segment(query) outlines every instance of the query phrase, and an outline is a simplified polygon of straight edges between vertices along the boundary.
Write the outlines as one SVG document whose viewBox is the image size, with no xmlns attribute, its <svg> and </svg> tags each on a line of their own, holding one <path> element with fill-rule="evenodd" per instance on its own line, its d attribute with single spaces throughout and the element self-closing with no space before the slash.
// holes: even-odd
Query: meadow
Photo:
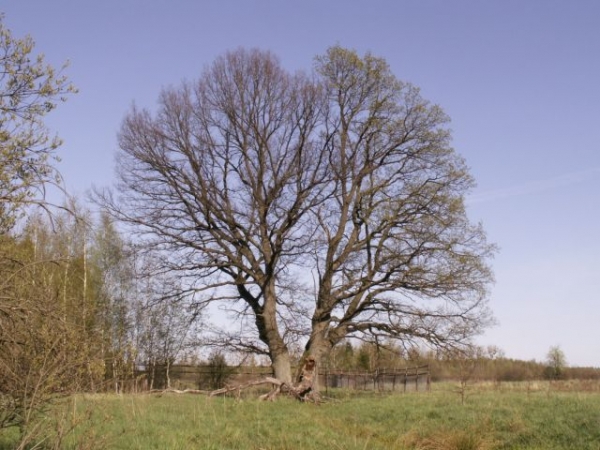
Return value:
<svg viewBox="0 0 600 450">
<path fill-rule="evenodd" d="M 63 437 L 59 448 L 70 449 L 265 449 L 403 449 L 426 450 L 557 449 L 600 450 L 600 391 L 597 386 L 541 385 L 511 385 L 470 387 L 463 405 L 452 384 L 434 384 L 431 392 L 396 394 L 361 393 L 345 391 L 333 392 L 323 405 L 303 404 L 284 397 L 275 402 L 261 402 L 250 396 L 242 399 L 170 394 L 107 395 L 79 395 L 56 407 L 46 431 L 52 434 L 39 448 L 53 448 L 57 434 Z M 14 448 L 10 433 L 0 435 L 0 450 Z M 72 432 L 66 432 L 72 425 L 77 425 Z"/>
</svg>

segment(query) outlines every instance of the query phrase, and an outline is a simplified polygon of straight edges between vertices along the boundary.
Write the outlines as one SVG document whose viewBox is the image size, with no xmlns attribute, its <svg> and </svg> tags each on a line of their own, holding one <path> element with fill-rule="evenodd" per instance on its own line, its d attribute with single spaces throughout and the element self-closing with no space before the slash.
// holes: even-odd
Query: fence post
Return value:
<svg viewBox="0 0 600 450">
<path fill-rule="evenodd" d="M 419 377 L 419 372 L 418 368 L 419 367 L 415 368 L 415 387 L 417 394 L 419 391 L 419 383 L 418 385 Z"/>
<path fill-rule="evenodd" d="M 427 392 L 429 392 L 431 388 L 431 382 L 430 369 L 428 364 L 427 367 Z"/>
</svg>

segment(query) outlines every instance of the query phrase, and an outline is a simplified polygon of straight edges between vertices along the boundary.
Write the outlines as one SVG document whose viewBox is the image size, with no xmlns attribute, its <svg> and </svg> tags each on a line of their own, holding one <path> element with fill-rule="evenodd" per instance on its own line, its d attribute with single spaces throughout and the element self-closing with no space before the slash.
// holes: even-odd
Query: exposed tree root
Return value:
<svg viewBox="0 0 600 450">
<path fill-rule="evenodd" d="M 243 389 L 254 386 L 267 384 L 271 384 L 274 388 L 269 392 L 258 397 L 262 400 L 273 401 L 282 393 L 293 397 L 300 401 L 310 401 L 316 403 L 320 402 L 321 399 L 318 392 L 314 387 L 317 373 L 315 360 L 310 356 L 305 362 L 300 375 L 299 381 L 296 385 L 271 377 L 266 377 L 260 380 L 256 380 L 240 385 L 227 387 L 210 392 L 210 396 L 214 396 L 236 391 L 240 392 Z"/>
<path fill-rule="evenodd" d="M 317 403 L 319 400 L 319 396 L 312 389 L 312 387 L 308 388 L 300 383 L 299 385 L 295 386 L 272 377 L 266 377 L 263 379 L 255 380 L 239 385 L 228 386 L 211 392 L 210 391 L 209 396 L 216 396 L 238 391 L 238 396 L 241 390 L 251 387 L 268 384 L 272 385 L 273 389 L 269 392 L 260 396 L 259 399 L 267 401 L 274 401 L 278 395 L 283 394 L 291 396 L 300 401 L 311 401 Z"/>
<path fill-rule="evenodd" d="M 239 385 L 234 385 L 211 391 L 191 389 L 180 390 L 171 388 L 161 390 L 155 389 L 148 392 L 162 394 L 166 393 L 185 394 L 198 394 L 207 395 L 211 397 L 225 394 L 236 391 L 239 397 L 242 390 L 248 388 L 261 385 L 269 384 L 273 386 L 272 390 L 266 394 L 261 395 L 258 399 L 269 401 L 273 401 L 282 393 L 293 397 L 300 401 L 308 401 L 316 403 L 320 402 L 321 398 L 317 390 L 313 389 L 317 373 L 315 360 L 309 357 L 304 365 L 299 378 L 299 382 L 295 385 L 272 377 L 266 377 L 262 379 L 250 381 Z"/>
</svg>

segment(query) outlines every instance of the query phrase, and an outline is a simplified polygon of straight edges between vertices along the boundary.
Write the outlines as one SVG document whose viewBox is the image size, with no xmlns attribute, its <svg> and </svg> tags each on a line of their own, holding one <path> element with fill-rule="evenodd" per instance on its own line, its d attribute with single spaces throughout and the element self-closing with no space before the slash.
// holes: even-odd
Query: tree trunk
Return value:
<svg viewBox="0 0 600 450">
<path fill-rule="evenodd" d="M 318 374 L 320 369 L 322 366 L 322 362 L 329 353 L 331 349 L 331 345 L 329 341 L 324 338 L 324 333 L 317 333 L 313 332 L 305 348 L 305 350 L 300 362 L 296 375 L 296 382 L 301 383 L 302 371 L 306 363 L 311 357 L 315 362 L 316 366 L 314 380 L 312 383 L 312 391 L 318 392 L 320 387 Z"/>
<path fill-rule="evenodd" d="M 169 389 L 171 388 L 170 369 L 171 364 L 169 358 L 167 358 L 166 363 L 166 374 L 165 372 L 166 379 L 166 388 Z"/>
<path fill-rule="evenodd" d="M 260 310 L 257 310 L 256 319 L 256 323 L 259 333 L 259 337 L 268 347 L 274 375 L 277 379 L 288 384 L 292 382 L 291 363 L 288 349 L 278 329 L 275 281 L 273 279 L 266 284 L 263 292 L 264 298 L 264 304 Z"/>
<path fill-rule="evenodd" d="M 292 383 L 291 361 L 287 349 L 283 349 L 283 350 L 277 353 L 273 352 L 271 356 L 272 364 L 273 369 L 275 378 L 281 381 L 288 383 Z"/>
<path fill-rule="evenodd" d="M 304 365 L 309 358 L 313 358 L 316 364 L 317 368 L 312 390 L 318 394 L 319 386 L 319 381 L 318 372 L 323 366 L 323 362 L 329 355 L 333 347 L 339 343 L 347 334 L 345 327 L 331 327 L 331 307 L 326 299 L 329 291 L 332 287 L 331 278 L 325 276 L 320 289 L 318 304 L 312 318 L 312 329 L 310 337 L 307 343 L 296 374 L 296 382 L 300 382 Z"/>
</svg>

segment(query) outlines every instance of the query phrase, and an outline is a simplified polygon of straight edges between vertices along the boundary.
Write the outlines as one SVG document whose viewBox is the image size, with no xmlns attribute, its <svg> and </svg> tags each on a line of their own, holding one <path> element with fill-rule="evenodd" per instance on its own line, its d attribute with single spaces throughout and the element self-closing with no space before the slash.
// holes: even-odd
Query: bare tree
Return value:
<svg viewBox="0 0 600 450">
<path fill-rule="evenodd" d="M 474 184 L 465 164 L 450 146 L 450 132 L 445 126 L 449 119 L 438 106 L 432 105 L 421 97 L 418 89 L 395 78 L 384 60 L 370 55 L 360 58 L 353 52 L 335 46 L 317 61 L 317 70 L 324 80 L 328 96 L 328 112 L 324 125 L 327 135 L 332 192 L 325 202 L 312 210 L 317 229 L 312 254 L 318 278 L 318 290 L 306 352 L 319 358 L 348 335 L 391 337 L 410 342 L 421 340 L 439 346 L 452 346 L 464 342 L 488 323 L 489 316 L 485 304 L 486 286 L 492 278 L 486 261 L 495 249 L 487 243 L 481 226 L 469 224 L 463 203 L 464 195 Z"/>
<path fill-rule="evenodd" d="M 286 72 L 272 53 L 239 49 L 217 59 L 196 82 L 162 92 L 156 114 L 134 107 L 123 122 L 120 138 L 118 197 L 104 192 L 98 198 L 117 217 L 134 226 L 147 248 L 164 252 L 164 270 L 179 271 L 188 290 L 203 293 L 205 302 L 222 301 L 241 322 L 235 345 L 267 354 L 271 359 L 277 379 L 291 381 L 290 344 L 305 340 L 304 358 L 318 361 L 345 337 L 375 335 L 410 341 L 423 340 L 436 345 L 453 345 L 469 338 L 487 323 L 486 286 L 492 278 L 486 260 L 493 252 L 480 226 L 469 224 L 462 199 L 473 184 L 463 160 L 450 148 L 446 117 L 440 108 L 422 99 L 417 89 L 396 79 L 383 59 L 335 47 L 316 60 L 316 70 L 311 76 Z"/>
<path fill-rule="evenodd" d="M 157 273 L 160 268 L 155 266 L 159 263 L 150 256 L 141 255 L 136 249 L 132 249 L 133 274 L 132 279 L 133 288 L 128 294 L 129 325 L 126 330 L 131 349 L 136 355 L 127 355 L 137 368 L 144 367 L 149 389 L 171 388 L 171 370 L 174 363 L 181 359 L 186 350 L 197 351 L 199 330 L 202 325 L 201 316 L 202 311 L 192 304 L 193 296 L 183 295 L 184 290 L 178 278 L 173 273 Z"/>
<path fill-rule="evenodd" d="M 251 311 L 260 340 L 266 345 L 278 378 L 290 381 L 291 377 L 288 349 L 277 322 L 278 304 L 276 283 L 282 271 L 303 254 L 312 236 L 299 232 L 298 224 L 310 209 L 322 201 L 325 172 L 324 154 L 312 138 L 317 126 L 321 101 L 319 88 L 304 76 L 287 74 L 271 54 L 241 51 L 221 57 L 195 85 L 185 84 L 178 90 L 164 91 L 160 98 L 161 112 L 154 118 L 147 112 L 134 109 L 125 120 L 120 136 L 120 191 L 124 193 L 119 205 L 111 205 L 120 218 L 140 226 L 149 238 L 149 245 L 178 256 L 169 260 L 169 269 L 191 274 L 190 286 L 207 293 L 209 300 L 242 301 L 247 311 Z"/>
<path fill-rule="evenodd" d="M 445 357 L 451 367 L 452 376 L 458 384 L 453 391 L 460 396 L 462 406 L 464 405 L 473 382 L 476 381 L 477 375 L 480 374 L 485 356 L 485 352 L 483 348 L 475 345 L 471 345 L 460 348 L 447 351 Z"/>
</svg>

